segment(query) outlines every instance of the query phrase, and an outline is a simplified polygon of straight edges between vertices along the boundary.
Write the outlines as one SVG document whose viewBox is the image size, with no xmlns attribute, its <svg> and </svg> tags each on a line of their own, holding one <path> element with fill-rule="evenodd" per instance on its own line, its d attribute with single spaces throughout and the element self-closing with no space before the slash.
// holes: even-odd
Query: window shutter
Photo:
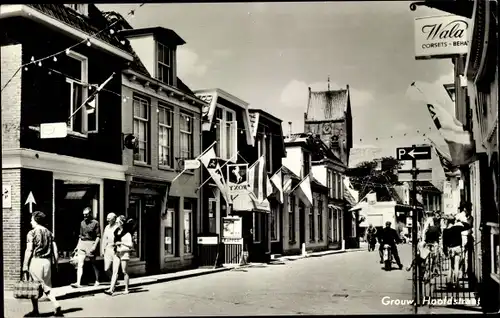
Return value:
<svg viewBox="0 0 500 318">
<path fill-rule="evenodd" d="M 230 154 L 230 158 L 232 158 L 232 161 L 236 163 L 238 159 L 237 157 L 238 145 L 238 136 L 237 132 L 238 130 L 237 125 L 237 121 L 236 120 L 231 123 L 231 131 L 232 137 L 231 135 L 231 140 L 232 146 L 231 144 L 232 153 Z"/>
</svg>

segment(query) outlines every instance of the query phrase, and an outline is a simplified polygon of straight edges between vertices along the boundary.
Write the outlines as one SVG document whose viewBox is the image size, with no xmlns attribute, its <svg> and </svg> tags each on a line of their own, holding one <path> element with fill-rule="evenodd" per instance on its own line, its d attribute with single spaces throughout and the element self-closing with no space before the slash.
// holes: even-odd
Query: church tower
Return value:
<svg viewBox="0 0 500 318">
<path fill-rule="evenodd" d="M 348 165 L 349 155 L 350 150 L 353 144 L 352 137 L 352 120 L 349 85 L 345 89 L 335 90 L 330 90 L 330 79 L 328 76 L 328 89 L 325 91 L 312 91 L 310 87 L 308 89 L 308 103 L 306 112 L 304 114 L 304 132 L 319 136 L 322 140 L 340 158 L 345 165 Z"/>
</svg>

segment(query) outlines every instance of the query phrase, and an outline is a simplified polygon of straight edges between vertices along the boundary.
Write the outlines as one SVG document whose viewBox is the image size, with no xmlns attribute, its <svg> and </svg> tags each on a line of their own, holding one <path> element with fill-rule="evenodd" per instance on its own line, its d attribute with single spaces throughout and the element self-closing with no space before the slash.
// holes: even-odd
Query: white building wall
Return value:
<svg viewBox="0 0 500 318">
<path fill-rule="evenodd" d="M 322 165 L 315 165 L 317 166 L 312 166 L 312 168 L 311 170 L 313 175 L 315 179 L 321 183 L 322 185 L 327 186 L 327 170 L 326 166 Z"/>
<path fill-rule="evenodd" d="M 303 162 L 302 149 L 299 145 L 295 147 L 286 147 L 287 157 L 283 158 L 282 161 L 282 165 L 286 166 L 289 169 L 295 174 L 298 176 L 301 176 L 301 169 L 303 165 Z"/>
<path fill-rule="evenodd" d="M 141 36 L 128 38 L 132 47 L 150 74 L 154 77 L 156 73 L 155 62 L 156 64 L 156 55 L 155 57 L 156 47 L 154 37 L 151 35 L 147 35 L 145 36 Z"/>
</svg>

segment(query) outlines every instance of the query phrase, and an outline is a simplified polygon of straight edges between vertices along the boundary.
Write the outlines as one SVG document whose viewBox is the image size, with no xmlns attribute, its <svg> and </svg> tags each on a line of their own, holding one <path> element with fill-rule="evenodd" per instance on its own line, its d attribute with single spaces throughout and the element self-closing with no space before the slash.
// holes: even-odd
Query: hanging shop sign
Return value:
<svg viewBox="0 0 500 318">
<path fill-rule="evenodd" d="M 248 171 L 248 164 L 227 164 L 227 177 L 228 183 L 227 183 L 229 195 L 242 194 L 249 194 L 250 188 L 247 171 Z"/>
<path fill-rule="evenodd" d="M 417 60 L 422 59 L 436 59 L 449 58 L 463 54 L 467 54 L 469 45 L 468 34 L 470 31 L 471 24 L 470 20 L 461 16 L 453 15 L 442 15 L 444 16 L 421 17 L 415 19 L 415 27 L 414 31 L 415 35 L 415 57 Z"/>
</svg>

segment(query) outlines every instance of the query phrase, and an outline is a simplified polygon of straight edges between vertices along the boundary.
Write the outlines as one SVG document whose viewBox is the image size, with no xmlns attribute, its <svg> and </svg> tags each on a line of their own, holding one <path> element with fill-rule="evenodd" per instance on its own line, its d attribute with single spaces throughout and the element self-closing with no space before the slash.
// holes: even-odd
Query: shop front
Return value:
<svg viewBox="0 0 500 318">
<path fill-rule="evenodd" d="M 342 227 L 343 221 L 343 212 L 342 208 L 333 204 L 328 204 L 328 240 L 330 249 L 342 249 L 343 235 Z"/>
</svg>

